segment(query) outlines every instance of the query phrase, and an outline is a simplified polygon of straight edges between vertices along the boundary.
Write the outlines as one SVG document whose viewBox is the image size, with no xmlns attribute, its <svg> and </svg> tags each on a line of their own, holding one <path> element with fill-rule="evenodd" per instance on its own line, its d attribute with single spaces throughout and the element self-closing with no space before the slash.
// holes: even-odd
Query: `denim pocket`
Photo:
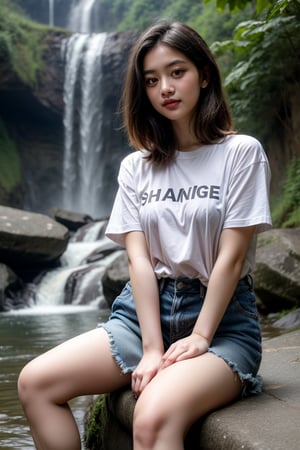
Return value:
<svg viewBox="0 0 300 450">
<path fill-rule="evenodd" d="M 245 289 L 241 290 L 240 290 L 233 295 L 232 302 L 233 306 L 250 317 L 257 318 L 258 314 L 255 295 L 252 289 L 246 288 Z"/>
<path fill-rule="evenodd" d="M 116 311 L 116 309 L 122 309 L 122 305 L 125 303 L 133 302 L 132 293 L 131 287 L 129 282 L 127 282 L 120 294 L 116 297 L 112 305 L 111 310 L 112 313 Z"/>
</svg>

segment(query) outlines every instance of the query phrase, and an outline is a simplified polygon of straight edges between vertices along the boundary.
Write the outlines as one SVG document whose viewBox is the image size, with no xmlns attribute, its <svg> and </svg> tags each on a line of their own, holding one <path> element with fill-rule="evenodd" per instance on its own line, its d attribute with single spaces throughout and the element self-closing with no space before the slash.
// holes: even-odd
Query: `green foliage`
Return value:
<svg viewBox="0 0 300 450">
<path fill-rule="evenodd" d="M 129 29 L 137 29 L 142 30 L 155 20 L 159 18 L 166 18 L 187 23 L 199 31 L 208 42 L 212 42 L 217 39 L 231 38 L 233 29 L 239 21 L 249 18 L 249 14 L 250 8 L 246 8 L 246 12 L 238 12 L 234 14 L 217 10 L 213 2 L 203 4 L 203 0 L 153 0 L 151 3 L 144 0 L 99 0 L 100 8 L 101 31 L 111 31 L 116 29 L 122 31 Z"/>
<path fill-rule="evenodd" d="M 134 29 L 134 28 L 142 30 L 148 26 L 155 20 L 159 18 L 166 5 L 169 2 L 166 0 L 153 0 L 150 2 L 145 2 L 145 0 L 136 0 L 130 4 L 130 7 L 124 19 L 121 23 L 118 28 L 119 30 L 130 29 Z"/>
<path fill-rule="evenodd" d="M 43 70 L 43 65 L 41 55 L 44 43 L 44 39 L 48 28 L 27 19 L 19 14 L 17 7 L 7 0 L 0 0 L 0 62 L 9 64 L 16 73 L 25 84 L 33 85 L 36 79 L 37 72 Z"/>
<path fill-rule="evenodd" d="M 225 85 L 228 91 L 237 127 L 241 130 L 258 135 L 262 140 L 269 131 L 271 125 L 282 110 L 287 109 L 289 86 L 293 85 L 298 83 L 300 68 L 299 60 L 300 50 L 300 2 L 288 0 L 278 0 L 259 20 L 250 20 L 240 23 L 235 30 L 234 39 L 215 43 L 212 48 L 218 54 L 231 51 L 232 60 L 235 65 L 225 79 Z"/>
<path fill-rule="evenodd" d="M 283 192 L 281 197 L 279 201 L 276 205 L 274 209 L 272 214 L 273 222 L 274 227 L 280 227 L 284 228 L 291 227 L 300 227 L 300 158 L 294 158 L 290 164 L 288 168 L 287 175 L 285 181 L 283 185 Z"/>
<path fill-rule="evenodd" d="M 269 0 L 256 0 L 256 2 L 253 2 L 253 0 L 216 0 L 216 5 L 218 9 L 224 11 L 227 6 L 228 6 L 230 11 L 233 11 L 239 9 L 239 10 L 243 9 L 249 5 L 249 4 L 253 5 L 253 3 L 256 3 L 256 10 L 258 14 L 262 12 L 264 10 L 270 7 L 271 3 Z M 205 0 L 207 2 L 211 0 Z"/>
<path fill-rule="evenodd" d="M 5 127 L 2 121 L 0 119 L 0 183 L 4 190 L 9 193 L 11 191 L 21 182 L 21 166 L 18 154 L 15 145 L 8 135 Z"/>
<path fill-rule="evenodd" d="M 210 45 L 217 41 L 223 41 L 231 39 L 235 28 L 240 22 L 250 19 L 253 15 L 252 9 L 248 7 L 241 11 L 236 11 L 234 14 L 227 11 L 217 11 L 213 2 L 203 4 L 200 2 L 193 2 L 193 6 L 190 12 L 190 16 L 186 21 L 192 28 L 196 29 L 207 42 Z M 223 55 L 219 55 L 219 59 L 223 62 L 219 65 L 223 66 L 224 60 L 229 61 L 228 56 L 224 51 Z"/>
</svg>

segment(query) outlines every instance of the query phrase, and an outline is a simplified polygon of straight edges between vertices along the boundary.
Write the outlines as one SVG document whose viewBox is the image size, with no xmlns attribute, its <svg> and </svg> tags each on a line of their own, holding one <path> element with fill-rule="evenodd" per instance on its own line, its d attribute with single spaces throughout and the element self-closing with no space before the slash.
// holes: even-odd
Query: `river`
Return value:
<svg viewBox="0 0 300 450">
<path fill-rule="evenodd" d="M 14 449 L 31 450 L 35 448 L 21 407 L 18 399 L 16 385 L 19 372 L 24 365 L 35 356 L 65 340 L 95 327 L 97 323 L 107 317 L 108 311 L 103 311 L 90 307 L 58 306 L 60 307 L 43 307 L 7 313 L 0 313 L 0 450 Z M 90 401 L 90 397 L 82 397 L 72 401 L 71 406 L 82 435 L 83 433 L 84 415 Z"/>
</svg>

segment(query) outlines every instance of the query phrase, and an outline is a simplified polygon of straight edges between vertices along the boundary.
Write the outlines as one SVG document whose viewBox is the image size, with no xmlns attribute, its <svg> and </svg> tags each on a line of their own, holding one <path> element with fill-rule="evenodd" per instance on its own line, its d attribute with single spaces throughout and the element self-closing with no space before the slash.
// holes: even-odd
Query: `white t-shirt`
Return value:
<svg viewBox="0 0 300 450">
<path fill-rule="evenodd" d="M 261 232 L 271 227 L 271 220 L 268 197 L 270 176 L 268 161 L 260 143 L 252 137 L 243 135 L 230 135 L 218 144 L 206 145 L 189 152 L 176 152 L 175 160 L 166 167 L 157 167 L 146 160 L 147 151 L 135 151 L 124 158 L 121 164 L 118 178 L 119 186 L 106 232 L 108 237 L 124 247 L 124 234 L 130 231 L 139 230 L 144 232 L 157 278 L 166 277 L 176 278 L 180 277 L 199 278 L 203 284 L 207 284 L 216 259 L 220 235 L 223 229 L 256 225 L 256 232 Z M 248 251 L 241 277 L 253 270 L 255 263 L 255 255 L 256 235 Z"/>
</svg>

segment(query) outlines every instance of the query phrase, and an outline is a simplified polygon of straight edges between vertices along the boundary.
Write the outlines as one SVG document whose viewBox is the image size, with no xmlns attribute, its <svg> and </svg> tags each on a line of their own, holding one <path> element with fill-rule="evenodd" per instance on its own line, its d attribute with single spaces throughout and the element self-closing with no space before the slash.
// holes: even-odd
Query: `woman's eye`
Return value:
<svg viewBox="0 0 300 450">
<path fill-rule="evenodd" d="M 146 86 L 152 86 L 156 84 L 157 80 L 157 78 L 152 77 L 150 78 L 146 78 L 145 81 Z"/>
<path fill-rule="evenodd" d="M 179 69 L 175 69 L 174 71 L 173 69 L 172 76 L 176 78 L 177 78 L 183 75 L 184 71 L 185 70 Z"/>
</svg>

